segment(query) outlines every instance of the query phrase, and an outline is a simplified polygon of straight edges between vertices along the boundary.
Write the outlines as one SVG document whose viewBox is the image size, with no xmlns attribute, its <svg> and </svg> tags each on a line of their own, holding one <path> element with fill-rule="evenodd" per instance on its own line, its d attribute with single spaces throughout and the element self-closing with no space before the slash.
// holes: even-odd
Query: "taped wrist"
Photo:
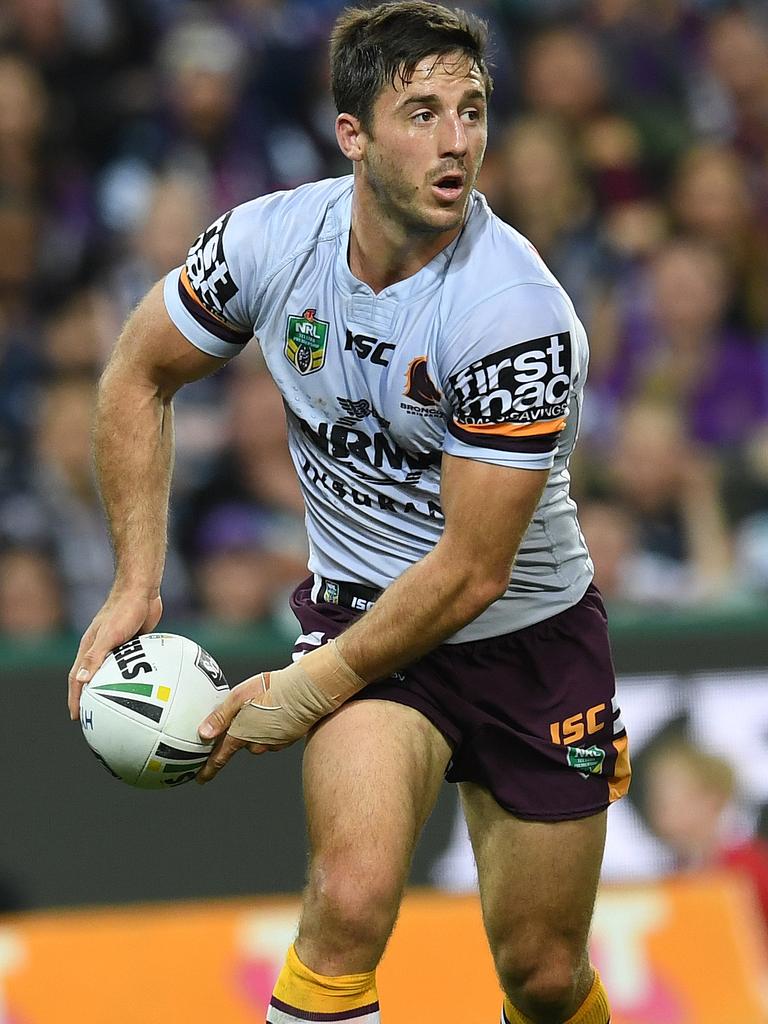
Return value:
<svg viewBox="0 0 768 1024">
<path fill-rule="evenodd" d="M 290 743 L 302 736 L 321 718 L 329 714 L 366 684 L 348 665 L 338 650 L 333 639 L 326 644 L 307 654 L 297 662 L 284 669 L 263 673 L 258 677 L 263 687 L 262 692 L 248 701 L 235 716 L 228 731 L 231 736 L 252 743 L 270 745 Z"/>
</svg>

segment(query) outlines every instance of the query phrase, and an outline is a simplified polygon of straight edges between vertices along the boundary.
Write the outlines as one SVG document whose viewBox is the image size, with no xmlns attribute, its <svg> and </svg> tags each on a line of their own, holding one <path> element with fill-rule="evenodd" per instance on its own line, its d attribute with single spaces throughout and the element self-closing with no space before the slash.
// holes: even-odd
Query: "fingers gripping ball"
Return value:
<svg viewBox="0 0 768 1024">
<path fill-rule="evenodd" d="M 212 656 L 191 639 L 167 633 L 154 633 L 136 637 L 113 650 L 82 692 L 80 719 L 85 739 L 95 756 L 112 775 L 133 786 L 148 789 L 166 789 L 191 781 L 205 763 L 214 743 L 200 740 L 197 731 L 199 722 L 225 700 L 230 691 L 223 673 Z"/>
<path fill-rule="evenodd" d="M 286 745 L 305 735 L 316 722 L 336 709 L 366 684 L 350 667 L 337 649 L 335 641 L 331 640 L 325 645 L 307 654 L 298 662 L 284 669 L 260 674 L 262 692 L 249 699 L 236 715 L 228 731 L 234 738 L 267 746 Z"/>
</svg>

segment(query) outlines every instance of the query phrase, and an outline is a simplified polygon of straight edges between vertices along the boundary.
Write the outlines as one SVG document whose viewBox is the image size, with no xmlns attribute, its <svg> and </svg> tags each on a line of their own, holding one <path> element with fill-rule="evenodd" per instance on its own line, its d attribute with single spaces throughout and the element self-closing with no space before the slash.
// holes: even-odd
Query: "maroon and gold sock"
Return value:
<svg viewBox="0 0 768 1024">
<path fill-rule="evenodd" d="M 610 1024 L 610 1010 L 607 994 L 598 973 L 595 969 L 593 983 L 589 993 L 581 1006 L 564 1024 Z M 501 1024 L 534 1024 L 531 1020 L 514 1007 L 507 997 L 502 1012 Z"/>
<path fill-rule="evenodd" d="M 375 982 L 375 972 L 328 977 L 316 973 L 301 962 L 292 945 L 288 952 L 284 966 L 277 980 L 267 1014 L 267 1024 L 305 1024 L 309 1021 L 363 1024 L 380 1024 L 379 1006 Z"/>
</svg>

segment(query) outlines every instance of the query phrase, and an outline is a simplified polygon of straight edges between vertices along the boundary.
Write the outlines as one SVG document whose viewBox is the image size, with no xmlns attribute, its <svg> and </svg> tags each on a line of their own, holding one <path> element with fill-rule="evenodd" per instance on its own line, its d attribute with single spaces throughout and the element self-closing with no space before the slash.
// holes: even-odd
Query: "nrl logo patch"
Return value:
<svg viewBox="0 0 768 1024">
<path fill-rule="evenodd" d="M 594 745 L 588 748 L 581 748 L 571 746 L 567 747 L 567 757 L 568 765 L 583 774 L 600 774 L 605 757 L 605 751 L 597 746 Z"/>
<path fill-rule="evenodd" d="M 321 369 L 325 361 L 329 323 L 316 318 L 316 310 L 311 308 L 305 310 L 301 316 L 288 315 L 284 353 L 288 360 L 300 374 L 307 375 Z"/>
</svg>

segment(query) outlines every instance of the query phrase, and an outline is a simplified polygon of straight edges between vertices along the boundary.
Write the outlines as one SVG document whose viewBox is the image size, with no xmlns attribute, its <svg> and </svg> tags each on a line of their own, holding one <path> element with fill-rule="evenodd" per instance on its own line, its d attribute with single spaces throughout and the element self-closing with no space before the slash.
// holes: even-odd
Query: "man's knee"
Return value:
<svg viewBox="0 0 768 1024">
<path fill-rule="evenodd" d="M 586 951 L 576 950 L 566 942 L 549 938 L 523 945 L 513 942 L 497 943 L 494 954 L 497 971 L 504 991 L 515 1007 L 537 1024 L 556 1024 L 572 1014 L 579 1002 L 580 993 L 589 984 L 590 970 Z"/>
<path fill-rule="evenodd" d="M 394 874 L 385 870 L 365 869 L 342 858 L 316 862 L 311 867 L 300 928 L 300 935 L 319 943 L 330 952 L 342 952 L 346 948 L 365 950 L 377 959 L 383 951 L 396 920 L 401 894 L 402 880 Z"/>
</svg>

